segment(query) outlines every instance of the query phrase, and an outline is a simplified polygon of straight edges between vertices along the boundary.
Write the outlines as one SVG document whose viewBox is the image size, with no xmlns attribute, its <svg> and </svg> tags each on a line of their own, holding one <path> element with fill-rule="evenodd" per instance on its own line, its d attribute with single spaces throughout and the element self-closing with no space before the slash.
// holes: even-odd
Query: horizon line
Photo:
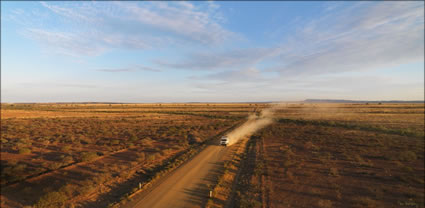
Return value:
<svg viewBox="0 0 425 208">
<path fill-rule="evenodd" d="M 72 101 L 66 102 L 57 101 L 41 102 L 0 102 L 2 104 L 179 104 L 202 103 L 206 104 L 211 103 L 218 103 L 216 104 L 223 103 L 339 103 L 356 103 L 361 102 L 361 103 L 365 102 L 380 103 L 378 102 L 387 103 L 425 103 L 425 100 L 357 100 L 335 99 L 303 99 L 305 100 L 281 101 L 198 101 L 176 102 L 121 102 L 99 101 L 82 101 L 76 102 Z"/>
</svg>

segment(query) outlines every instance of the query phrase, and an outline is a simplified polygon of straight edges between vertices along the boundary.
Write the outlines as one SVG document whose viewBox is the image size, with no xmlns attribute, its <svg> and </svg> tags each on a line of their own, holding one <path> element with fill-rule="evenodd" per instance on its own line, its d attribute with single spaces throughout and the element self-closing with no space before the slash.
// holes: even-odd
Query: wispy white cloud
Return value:
<svg viewBox="0 0 425 208">
<path fill-rule="evenodd" d="M 417 61 L 423 61 L 424 53 L 424 11 L 423 2 L 371 2 L 362 3 L 343 9 L 338 12 L 327 15 L 319 19 L 309 22 L 303 30 L 286 43 L 287 50 L 280 55 L 281 66 L 276 66 L 275 70 L 280 71 L 283 75 L 294 74 L 300 74 L 304 75 L 322 73 L 332 73 L 376 69 L 383 67 L 389 67 Z"/>
<path fill-rule="evenodd" d="M 41 2 L 41 6 L 51 13 L 47 16 L 40 13 L 29 13 L 20 17 L 21 11 L 17 10 L 9 17 L 17 23 L 25 23 L 25 28 L 23 32 L 26 36 L 37 40 L 52 51 L 55 47 L 59 53 L 66 54 L 91 56 L 98 55 L 117 48 L 126 49 L 147 49 L 165 47 L 192 45 L 203 45 L 220 44 L 229 39 L 239 37 L 235 33 L 228 30 L 223 27 L 217 7 L 214 3 L 206 3 L 196 6 L 189 2 L 71 2 L 58 4 L 54 2 Z M 46 27 L 41 24 L 31 24 L 42 20 L 52 22 L 53 28 Z"/>
<path fill-rule="evenodd" d="M 276 65 L 262 69 L 265 71 L 275 71 L 280 72 L 282 76 L 295 75 L 304 75 L 326 73 L 339 73 L 349 71 L 373 70 L 382 67 L 390 67 L 417 61 L 423 61 L 424 53 L 424 11 L 423 2 L 371 2 L 365 3 L 361 2 L 348 7 L 340 8 L 317 19 L 301 24 L 295 33 L 273 48 L 247 48 L 218 52 L 197 52 L 187 55 L 184 59 L 175 61 L 169 60 L 160 60 L 155 62 L 160 66 L 181 69 L 218 70 L 240 70 L 254 67 L 258 64 L 273 61 Z"/>
<path fill-rule="evenodd" d="M 75 6 L 79 6 L 77 8 L 67 7 L 55 5 L 45 2 L 40 2 L 41 5 L 55 13 L 61 16 L 62 16 L 76 20 L 93 22 L 96 21 L 94 15 L 96 14 L 93 9 L 93 8 L 75 5 Z"/>
<path fill-rule="evenodd" d="M 152 68 L 142 65 L 113 68 L 101 68 L 90 66 L 91 70 L 113 73 L 178 69 L 181 76 L 167 77 L 176 81 L 165 85 L 156 80 L 144 85 L 139 85 L 141 80 L 134 81 L 131 86 L 117 82 L 110 88 L 110 82 L 103 84 L 104 94 L 111 97 L 125 93 L 128 98 L 139 92 L 142 87 L 147 95 L 151 92 L 150 85 L 161 89 L 161 94 L 156 97 L 186 97 L 209 99 L 221 98 L 231 100 L 255 98 L 251 100 L 303 99 L 317 94 L 321 98 L 341 98 L 352 99 L 356 96 L 365 96 L 358 99 L 391 99 L 392 92 L 401 99 L 423 98 L 423 80 L 402 79 L 393 74 L 388 76 L 380 75 L 377 71 L 383 68 L 396 68 L 401 65 L 424 62 L 424 2 L 356 2 L 344 3 L 334 2 L 325 4 L 320 16 L 308 15 L 288 21 L 269 34 L 269 40 L 246 40 L 242 46 L 241 42 L 234 43 L 231 41 L 242 36 L 225 28 L 226 19 L 220 11 L 220 5 L 214 2 L 191 3 L 186 2 L 74 2 L 62 3 L 50 2 L 40 3 L 44 7 L 35 13 L 19 9 L 12 11 L 8 19 L 22 25 L 26 28 L 22 33 L 40 43 L 51 51 L 74 56 L 96 56 L 115 49 L 138 50 L 156 49 L 155 53 L 151 53 L 141 59 L 153 60 Z M 244 26 L 234 28 L 248 33 L 261 27 L 255 25 L 249 30 Z M 133 76 L 131 72 L 118 77 Z M 99 92 L 97 88 L 92 90 L 94 96 Z M 71 85 L 61 87 L 71 91 Z M 250 33 L 246 37 L 259 37 Z M 116 89 L 114 96 L 109 92 Z M 277 17 L 274 21 L 283 21 Z M 79 95 L 78 88 L 74 94 Z M 186 79 L 179 78 L 186 75 Z M 187 92 L 196 91 L 192 94 Z"/>
<path fill-rule="evenodd" d="M 64 54 L 74 56 L 89 55 L 91 56 L 100 54 L 106 51 L 108 49 L 101 42 L 94 40 L 90 37 L 81 38 L 81 35 L 76 34 L 72 33 L 57 31 L 51 31 L 40 29 L 28 29 L 23 32 L 24 35 L 40 42 L 49 49 L 61 54 Z"/>
<path fill-rule="evenodd" d="M 209 73 L 203 76 L 194 76 L 193 86 L 202 90 L 209 90 L 213 92 L 225 92 L 230 89 L 240 92 L 239 96 L 249 96 L 249 93 L 266 92 L 270 95 L 281 95 L 293 97 L 311 96 L 315 92 L 324 98 L 340 98 L 349 99 L 356 95 L 360 99 L 391 99 L 391 90 L 399 95 L 399 99 L 408 99 L 412 97 L 423 98 L 423 82 L 408 83 L 396 77 L 371 75 L 378 69 L 396 67 L 404 64 L 424 62 L 424 7 L 423 2 L 360 2 L 347 7 L 334 7 L 331 12 L 320 18 L 301 24 L 297 32 L 275 47 L 261 50 L 255 49 L 242 49 L 207 55 L 203 52 L 189 56 L 185 59 L 173 62 L 156 62 L 162 66 L 181 69 L 203 69 Z M 270 64 L 262 66 L 265 62 Z"/>
<path fill-rule="evenodd" d="M 266 72 L 279 72 L 281 77 L 294 76 L 307 76 L 321 74 L 343 73 L 349 71 L 357 71 L 374 70 L 385 67 L 391 67 L 424 60 L 424 7 L 423 2 L 361 2 L 342 8 L 338 7 L 338 11 L 327 13 L 323 17 L 301 24 L 296 32 L 274 48 L 260 49 L 238 49 L 217 53 L 207 53 L 203 52 L 195 53 L 180 61 L 156 61 L 161 66 L 182 69 L 193 69 L 242 71 L 263 63 L 274 63 L 264 67 L 256 67 L 260 69 L 259 75 Z M 217 78 L 226 76 L 209 76 Z M 230 72 L 221 72 L 222 75 Z"/>
<path fill-rule="evenodd" d="M 192 4 L 188 2 L 179 2 L 176 4 L 172 4 L 165 2 L 156 2 L 148 7 L 143 7 L 136 4 L 117 2 L 115 3 L 126 12 L 128 18 L 137 21 L 137 22 L 180 35 L 187 39 L 206 44 L 212 44 L 219 43 L 235 35 L 234 33 L 224 29 L 214 17 L 215 11 L 215 3 L 208 3 L 209 7 L 205 10 L 196 7 Z"/>
</svg>

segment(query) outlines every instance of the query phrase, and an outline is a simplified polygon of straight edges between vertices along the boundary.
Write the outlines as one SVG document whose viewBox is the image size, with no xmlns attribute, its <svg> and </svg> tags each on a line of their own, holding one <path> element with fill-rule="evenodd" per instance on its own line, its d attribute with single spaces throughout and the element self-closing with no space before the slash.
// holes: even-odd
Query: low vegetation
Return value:
<svg viewBox="0 0 425 208">
<path fill-rule="evenodd" d="M 233 104 L 208 106 L 204 104 L 185 105 L 187 104 L 174 105 L 140 104 L 136 105 L 106 104 L 2 104 L 1 147 L 1 165 L 2 207 L 21 207 L 25 206 L 48 207 L 72 206 L 81 207 L 103 207 L 121 200 L 122 197 L 126 198 L 139 183 L 146 184 L 182 163 L 194 153 L 193 145 L 202 145 L 205 140 L 216 136 L 241 121 L 254 106 L 243 105 L 239 106 Z"/>
<path fill-rule="evenodd" d="M 239 193 L 235 199 L 236 207 L 400 207 L 408 204 L 413 207 L 424 207 L 424 153 L 423 120 L 423 105 L 413 105 L 409 106 L 410 111 L 417 110 L 409 113 L 410 119 L 402 121 L 392 115 L 406 118 L 401 105 L 368 105 L 367 109 L 371 111 L 369 116 L 365 106 L 347 104 L 345 105 L 325 105 L 326 109 L 314 109 L 310 106 L 300 105 L 293 105 L 277 110 L 275 123 L 257 133 L 257 137 L 253 137 L 248 146 L 255 145 L 256 149 L 247 151 L 246 165 L 242 167 L 242 173 L 236 189 Z M 377 110 L 385 111 L 385 115 L 395 119 L 391 120 L 373 117 Z M 421 131 L 417 126 L 423 126 Z M 353 111 L 360 115 L 354 115 Z"/>
<path fill-rule="evenodd" d="M 257 142 L 261 142 L 258 134 L 254 134 L 248 142 L 243 159 L 243 165 L 241 166 L 240 175 L 236 183 L 235 189 L 236 195 L 234 196 L 233 203 L 234 207 L 242 207 L 246 208 L 251 207 L 262 207 L 263 205 L 264 197 L 266 193 L 263 188 L 264 186 L 263 182 L 264 182 L 265 167 L 262 159 L 261 158 L 260 146 Z"/>
<path fill-rule="evenodd" d="M 136 193 L 146 189 L 158 179 L 169 173 L 201 150 L 208 139 L 215 138 L 240 122 L 255 110 L 268 107 L 262 104 L 12 104 L 1 104 L 1 207 L 98 207 L 117 206 L 129 199 Z M 397 207 L 403 206 L 424 207 L 424 104 L 284 104 L 275 109 L 274 123 L 257 132 L 242 144 L 234 148 L 235 154 L 223 164 L 209 187 L 212 191 L 212 196 L 206 205 L 210 207 Z"/>
<path fill-rule="evenodd" d="M 249 138 L 243 138 L 232 146 L 228 147 L 230 152 L 229 157 L 230 158 L 226 158 L 225 162 L 217 167 L 217 174 L 213 175 L 212 183 L 209 184 L 210 194 L 210 198 L 207 203 L 205 207 L 213 208 L 217 208 L 229 206 L 231 204 L 228 204 L 229 200 L 234 197 L 234 189 L 233 185 L 237 179 L 238 175 L 238 171 L 242 163 L 243 158 L 245 153 L 245 147 Z"/>
</svg>

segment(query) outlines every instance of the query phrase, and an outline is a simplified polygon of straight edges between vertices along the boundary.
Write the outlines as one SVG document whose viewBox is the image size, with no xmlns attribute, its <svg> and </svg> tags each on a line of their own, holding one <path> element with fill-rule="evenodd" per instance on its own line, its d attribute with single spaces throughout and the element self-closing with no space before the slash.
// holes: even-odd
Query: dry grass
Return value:
<svg viewBox="0 0 425 208">
<path fill-rule="evenodd" d="M 2 104 L 1 149 L 1 181 L 2 191 L 1 195 L 2 207 L 21 207 L 29 205 L 42 204 L 40 200 L 47 201 L 58 193 L 67 197 L 58 197 L 63 201 L 51 203 L 62 203 L 85 207 L 103 206 L 120 199 L 101 197 L 114 195 L 121 196 L 129 191 L 128 187 L 135 187 L 128 181 L 135 176 L 148 180 L 153 171 L 160 171 L 161 164 L 191 147 L 188 143 L 187 135 L 194 134 L 204 140 L 212 137 L 232 126 L 254 109 L 248 105 L 218 105 L 210 106 L 206 104 L 187 105 L 183 104 L 151 104 L 147 105 L 139 104 L 112 104 L 16 104 L 12 105 Z M 67 191 L 62 191 L 66 187 Z"/>
<path fill-rule="evenodd" d="M 423 104 L 395 105 L 326 105 L 328 104 L 309 106 L 292 104 L 279 109 L 275 123 L 259 132 L 260 141 L 256 144 L 263 148 L 262 156 L 256 156 L 256 163 L 263 164 L 267 181 L 263 183 L 264 188 L 260 189 L 267 195 L 262 199 L 267 207 L 397 207 L 408 202 L 418 207 L 424 207 L 424 139 L 423 135 L 424 123 Z"/>
<path fill-rule="evenodd" d="M 233 191 L 233 185 L 238 173 L 238 170 L 241 164 L 241 162 L 248 139 L 249 138 L 242 138 L 235 144 L 229 147 L 228 151 L 232 152 L 226 160 L 221 168 L 221 172 L 216 177 L 215 183 L 211 185 L 212 195 L 207 204 L 206 207 L 215 208 L 219 208 L 226 207 L 226 204 L 230 198 L 234 195 Z"/>
<path fill-rule="evenodd" d="M 186 136 L 193 133 L 203 140 L 213 137 L 238 122 L 256 109 L 267 108 L 265 104 L 211 104 L 13 104 L 2 104 L 1 119 L 1 207 L 22 207 L 28 205 L 42 205 L 46 200 L 57 206 L 103 207 L 117 200 L 134 187 L 130 180 L 136 176 L 147 181 L 169 160 L 190 148 Z M 244 165 L 236 187 L 233 205 L 239 207 L 393 207 L 413 204 L 423 208 L 424 186 L 424 104 L 284 104 L 276 109 L 275 123 L 255 134 L 247 145 L 244 157 Z M 222 175 L 222 186 L 218 186 L 215 196 L 210 205 L 219 207 L 225 204 L 234 182 L 238 163 L 228 163 L 228 171 Z"/>
</svg>

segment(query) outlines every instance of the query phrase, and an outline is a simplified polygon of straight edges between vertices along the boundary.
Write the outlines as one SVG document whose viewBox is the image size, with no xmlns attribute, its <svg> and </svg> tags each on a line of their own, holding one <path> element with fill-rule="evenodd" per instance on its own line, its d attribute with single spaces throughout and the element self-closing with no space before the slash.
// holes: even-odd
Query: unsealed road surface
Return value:
<svg viewBox="0 0 425 208">
<path fill-rule="evenodd" d="M 127 203 L 123 207 L 128 208 L 132 207 L 143 208 L 167 208 L 171 207 L 175 208 L 182 207 L 201 207 L 207 203 L 209 192 L 207 184 L 210 183 L 212 175 L 217 171 L 220 166 L 218 164 L 222 163 L 227 151 L 228 153 L 228 148 L 216 145 L 209 145 L 191 160 L 175 171 L 152 189 L 135 196 L 132 201 Z"/>
</svg>

